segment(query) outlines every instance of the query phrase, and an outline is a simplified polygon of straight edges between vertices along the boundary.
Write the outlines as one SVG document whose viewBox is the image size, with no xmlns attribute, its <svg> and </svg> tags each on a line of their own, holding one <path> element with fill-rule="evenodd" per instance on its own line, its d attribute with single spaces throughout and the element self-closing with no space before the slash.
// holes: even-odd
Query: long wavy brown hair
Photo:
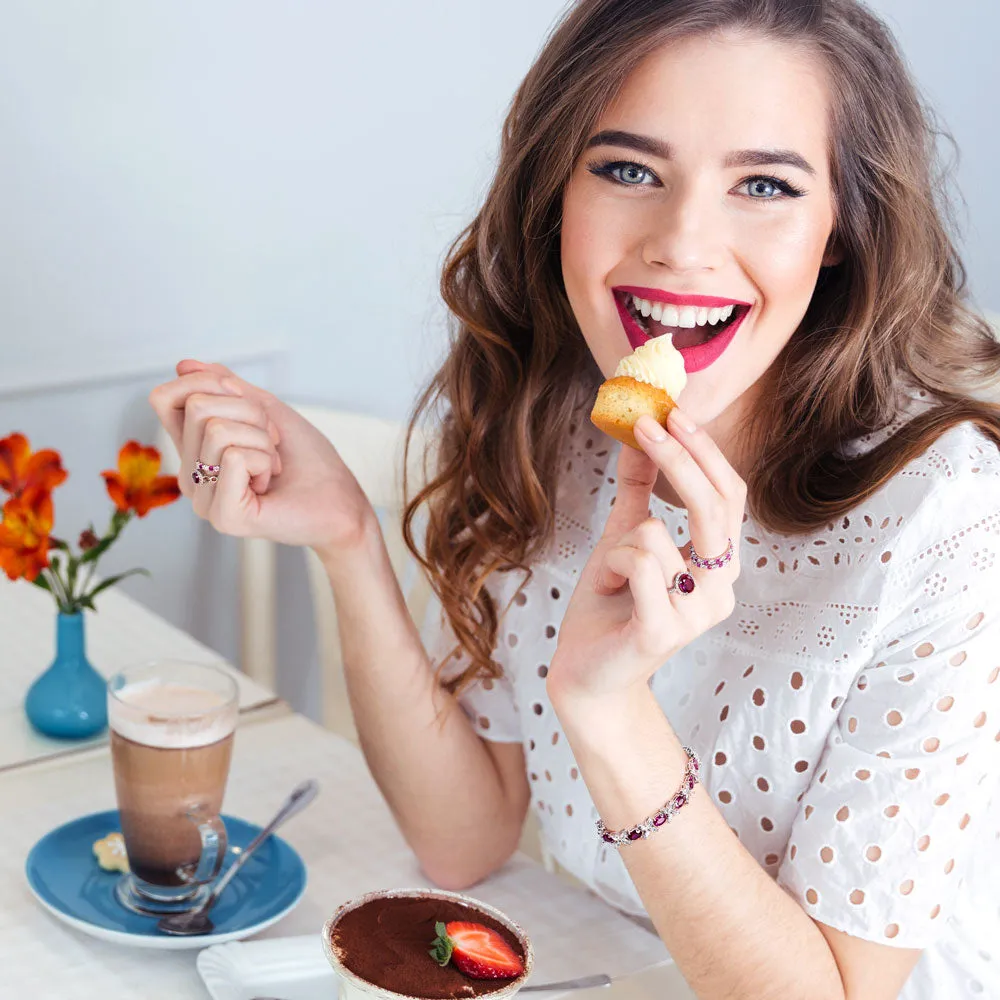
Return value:
<svg viewBox="0 0 1000 1000">
<path fill-rule="evenodd" d="M 830 156 L 835 202 L 835 236 L 844 260 L 823 270 L 801 326 L 759 382 L 767 414 L 751 415 L 742 430 L 756 460 L 747 478 L 749 514 L 765 528 L 788 536 L 819 529 L 857 506 L 954 425 L 971 420 L 1000 446 L 1000 406 L 977 400 L 974 394 L 1000 377 L 1000 347 L 985 322 L 962 301 L 965 273 L 946 227 L 947 206 L 935 198 L 944 186 L 935 151 L 936 130 L 886 26 L 857 0 L 580 0 L 557 25 L 513 99 L 505 122 L 496 174 L 481 211 L 450 248 L 440 286 L 454 323 L 449 355 L 417 402 L 410 427 L 432 415 L 440 421 L 431 476 L 404 509 L 406 543 L 426 569 L 469 666 L 447 685 L 456 692 L 477 677 L 501 674 L 493 656 L 501 611 L 484 585 L 492 573 L 529 569 L 552 539 L 560 447 L 582 402 L 601 379 L 571 310 L 562 282 L 559 239 L 563 190 L 601 114 L 640 62 L 664 43 L 706 32 L 735 31 L 807 48 L 825 62 L 832 95 Z M 847 459 L 839 451 L 846 441 L 886 427 L 897 416 L 899 383 L 923 390 L 935 404 L 867 454 Z M 414 543 L 414 516 L 425 506 L 428 516 L 425 546 Z"/>
</svg>

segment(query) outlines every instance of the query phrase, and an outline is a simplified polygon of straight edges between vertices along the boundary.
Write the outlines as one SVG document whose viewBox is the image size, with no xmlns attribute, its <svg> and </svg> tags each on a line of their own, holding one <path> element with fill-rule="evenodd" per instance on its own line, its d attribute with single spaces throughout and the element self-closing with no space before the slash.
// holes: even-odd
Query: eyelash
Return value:
<svg viewBox="0 0 1000 1000">
<path fill-rule="evenodd" d="M 635 167 L 653 177 L 657 176 L 652 170 L 639 162 L 623 160 L 613 160 L 590 164 L 588 169 L 593 175 L 606 178 L 613 183 L 623 187 L 642 187 L 648 185 L 642 184 L 631 184 L 618 180 L 614 175 L 614 171 L 629 167 Z M 806 193 L 787 180 L 771 175 L 758 174 L 749 176 L 740 181 L 738 187 L 757 181 L 764 181 L 770 183 L 781 192 L 784 197 L 793 198 L 801 197 Z M 748 196 L 751 200 L 767 202 L 781 200 L 777 197 L 769 198 L 755 198 Z"/>
</svg>

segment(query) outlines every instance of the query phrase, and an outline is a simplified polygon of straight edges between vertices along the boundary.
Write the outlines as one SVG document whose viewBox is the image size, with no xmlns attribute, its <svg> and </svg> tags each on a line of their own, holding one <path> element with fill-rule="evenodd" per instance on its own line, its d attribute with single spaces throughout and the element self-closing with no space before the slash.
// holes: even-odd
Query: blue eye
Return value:
<svg viewBox="0 0 1000 1000">
<path fill-rule="evenodd" d="M 643 178 L 651 176 L 650 172 L 645 168 L 633 163 L 618 165 L 613 166 L 610 172 L 618 180 L 622 183 L 629 185 L 639 185 L 643 183 Z"/>
<path fill-rule="evenodd" d="M 638 163 L 630 161 L 615 161 L 594 165 L 589 168 L 590 172 L 597 176 L 602 176 L 610 179 L 614 182 L 624 186 L 648 186 L 656 181 L 655 175 L 647 168 Z"/>
<path fill-rule="evenodd" d="M 771 181 L 764 179 L 756 179 L 748 182 L 748 193 L 753 197 L 770 198 L 774 196 L 778 191 L 777 187 Z"/>
<path fill-rule="evenodd" d="M 739 188 L 744 190 L 748 197 L 754 200 L 779 200 L 784 197 L 799 197 L 804 193 L 788 182 L 775 177 L 758 176 L 749 178 L 740 183 Z"/>
</svg>

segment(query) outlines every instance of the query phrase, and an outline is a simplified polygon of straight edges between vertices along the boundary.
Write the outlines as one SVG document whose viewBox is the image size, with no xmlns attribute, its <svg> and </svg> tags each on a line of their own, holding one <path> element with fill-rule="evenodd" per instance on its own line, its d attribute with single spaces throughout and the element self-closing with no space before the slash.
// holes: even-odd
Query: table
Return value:
<svg viewBox="0 0 1000 1000">
<path fill-rule="evenodd" d="M 0 772 L 0 965 L 3 995 L 88 1000 L 208 998 L 195 967 L 196 952 L 159 952 L 123 948 L 89 938 L 56 921 L 31 897 L 24 875 L 24 861 L 31 846 L 51 828 L 82 814 L 115 806 L 109 747 L 102 741 L 50 747 L 17 743 L 6 730 L 11 720 L 10 692 L 18 685 L 7 676 L 0 693 L 0 745 L 8 760 Z M 241 699 L 243 707 L 224 810 L 259 823 L 266 821 L 290 789 L 306 777 L 318 778 L 322 792 L 315 803 L 281 832 L 305 860 L 310 878 L 303 900 L 289 916 L 260 936 L 270 938 L 317 933 L 337 904 L 373 888 L 427 884 L 355 745 L 297 715 L 272 694 L 242 678 Z M 470 893 L 514 915 L 537 941 L 545 930 L 549 947 L 535 968 L 540 980 L 602 970 L 617 978 L 612 989 L 575 994 L 583 1000 L 687 1000 L 692 996 L 658 939 L 578 887 L 520 854 Z M 135 651 L 220 661 L 216 655 L 123 595 L 104 603 L 91 647 L 95 662 L 107 652 L 106 670 L 135 658 Z M 51 606 L 34 604 L 35 593 L 12 612 L 8 590 L 0 590 L 0 634 L 8 639 L 3 649 L 37 650 L 39 621 L 51 622 Z M 600 970 L 580 966 L 580 957 L 604 947 Z M 11 762 L 11 748 L 30 754 Z M 17 660 L 4 655 L 15 673 Z"/>
<path fill-rule="evenodd" d="M 83 747 L 100 745 L 108 741 L 106 732 L 86 741 L 64 741 L 46 737 L 32 729 L 23 711 L 23 700 L 32 681 L 54 661 L 55 605 L 50 594 L 22 581 L 12 582 L 0 573 L 0 771 L 42 759 L 76 753 Z M 278 703 L 277 696 L 225 662 L 221 656 L 118 590 L 110 589 L 96 598 L 98 612 L 87 614 L 87 649 L 89 662 L 107 678 L 123 668 L 152 658 L 171 657 L 219 665 L 237 679 L 241 711 L 246 714 Z"/>
</svg>

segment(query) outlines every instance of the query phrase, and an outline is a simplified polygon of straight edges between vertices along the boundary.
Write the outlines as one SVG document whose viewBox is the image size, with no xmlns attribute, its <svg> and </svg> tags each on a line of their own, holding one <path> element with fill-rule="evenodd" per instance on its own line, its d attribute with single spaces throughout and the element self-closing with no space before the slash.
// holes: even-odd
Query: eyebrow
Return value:
<svg viewBox="0 0 1000 1000">
<path fill-rule="evenodd" d="M 723 164 L 725 168 L 756 166 L 789 165 L 803 171 L 811 176 L 815 176 L 816 171 L 804 157 L 793 150 L 774 148 L 735 150 L 725 157 Z M 673 151 L 670 144 L 659 139 L 619 130 L 605 130 L 592 137 L 586 145 L 587 149 L 603 146 L 614 146 L 628 148 L 667 160 L 673 159 Z"/>
</svg>

